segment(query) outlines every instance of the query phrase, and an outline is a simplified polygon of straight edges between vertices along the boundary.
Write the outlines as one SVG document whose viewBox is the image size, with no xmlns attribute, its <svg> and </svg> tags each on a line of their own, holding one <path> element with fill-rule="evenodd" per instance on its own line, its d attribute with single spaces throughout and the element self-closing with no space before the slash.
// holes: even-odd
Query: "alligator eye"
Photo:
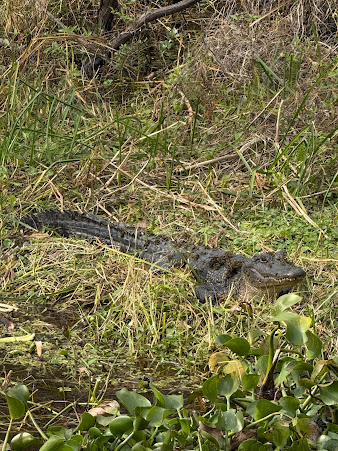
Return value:
<svg viewBox="0 0 338 451">
<path fill-rule="evenodd" d="M 267 257 L 265 256 L 260 256 L 257 260 L 258 262 L 263 263 L 267 263 L 269 261 Z"/>
<path fill-rule="evenodd" d="M 280 250 L 278 250 L 275 255 L 276 255 L 276 259 L 277 258 L 280 260 L 284 260 L 286 257 L 286 255 L 284 251 Z"/>
</svg>

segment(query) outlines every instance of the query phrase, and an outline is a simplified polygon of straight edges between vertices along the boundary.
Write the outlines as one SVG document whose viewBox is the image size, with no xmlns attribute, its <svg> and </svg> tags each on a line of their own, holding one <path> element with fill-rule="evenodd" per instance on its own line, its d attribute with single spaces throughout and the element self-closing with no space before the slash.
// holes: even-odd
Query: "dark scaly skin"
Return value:
<svg viewBox="0 0 338 451">
<path fill-rule="evenodd" d="M 37 230 L 41 230 L 45 228 L 53 229 L 62 236 L 76 236 L 89 239 L 98 239 L 106 245 L 116 247 L 127 253 L 134 253 L 139 257 L 155 265 L 156 269 L 177 267 L 184 264 L 188 264 L 199 284 L 195 289 L 197 298 L 202 301 L 210 298 L 213 302 L 231 293 L 242 297 L 256 294 L 274 296 L 287 293 L 305 277 L 304 270 L 287 261 L 283 252 L 279 251 L 275 253 L 263 253 L 250 258 L 240 255 L 235 255 L 218 248 L 213 249 L 202 246 L 181 246 L 170 238 L 154 235 L 138 228 L 127 225 L 121 222 L 108 222 L 96 216 L 69 211 L 46 211 L 33 214 L 22 219 L 22 223 Z"/>
</svg>

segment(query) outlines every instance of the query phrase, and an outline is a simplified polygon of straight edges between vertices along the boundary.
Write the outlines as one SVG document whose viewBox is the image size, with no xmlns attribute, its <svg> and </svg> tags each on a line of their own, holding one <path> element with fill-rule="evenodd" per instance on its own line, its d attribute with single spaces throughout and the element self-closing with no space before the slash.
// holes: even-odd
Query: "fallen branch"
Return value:
<svg viewBox="0 0 338 451">
<path fill-rule="evenodd" d="M 110 44 L 110 48 L 115 51 L 119 49 L 120 46 L 124 44 L 132 38 L 140 28 L 146 24 L 155 20 L 162 17 L 174 14 L 188 8 L 196 3 L 200 0 L 183 0 L 175 4 L 160 8 L 151 10 L 145 13 L 137 20 L 133 23 L 123 32 Z"/>
<path fill-rule="evenodd" d="M 199 2 L 201 0 L 183 0 L 179 2 L 165 7 L 150 10 L 145 13 L 138 19 L 129 26 L 112 41 L 104 45 L 97 41 L 97 44 L 109 49 L 95 56 L 94 60 L 88 63 L 84 69 L 87 74 L 95 73 L 98 68 L 110 61 L 112 52 L 116 51 L 124 44 L 133 38 L 138 31 L 146 24 L 162 17 L 168 16 L 184 10 Z M 66 28 L 64 24 L 56 18 L 53 14 L 49 13 L 40 0 L 35 0 L 40 9 L 46 13 L 50 19 L 52 19 L 60 28 Z M 93 44 L 82 39 L 78 36 L 74 36 L 79 42 L 93 51 Z"/>
</svg>

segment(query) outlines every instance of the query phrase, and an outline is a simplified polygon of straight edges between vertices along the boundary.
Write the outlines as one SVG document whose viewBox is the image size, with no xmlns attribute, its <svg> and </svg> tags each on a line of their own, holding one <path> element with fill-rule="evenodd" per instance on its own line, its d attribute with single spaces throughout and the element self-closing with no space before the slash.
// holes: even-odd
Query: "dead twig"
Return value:
<svg viewBox="0 0 338 451">
<path fill-rule="evenodd" d="M 150 10 L 145 13 L 130 25 L 111 42 L 104 44 L 97 42 L 98 45 L 110 49 L 107 51 L 101 52 L 97 55 L 97 48 L 86 40 L 74 34 L 74 39 L 75 39 L 87 48 L 96 53 L 95 59 L 86 66 L 85 71 L 89 73 L 89 68 L 92 67 L 95 71 L 102 65 L 111 60 L 111 53 L 118 50 L 121 46 L 133 38 L 138 31 L 146 24 L 160 18 L 177 13 L 192 6 L 201 0 L 183 0 L 179 2 L 165 7 Z M 44 12 L 61 28 L 66 28 L 64 24 L 52 14 L 50 13 L 40 0 L 35 0 L 40 9 Z"/>
</svg>

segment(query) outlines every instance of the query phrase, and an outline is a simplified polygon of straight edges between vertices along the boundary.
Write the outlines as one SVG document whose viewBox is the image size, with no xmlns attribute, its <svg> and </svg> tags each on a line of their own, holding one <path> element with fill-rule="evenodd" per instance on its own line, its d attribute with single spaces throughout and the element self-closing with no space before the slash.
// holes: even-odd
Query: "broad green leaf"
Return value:
<svg viewBox="0 0 338 451">
<path fill-rule="evenodd" d="M 309 451 L 311 450 L 307 440 L 306 438 L 302 438 L 293 443 L 289 449 L 289 451 Z"/>
<path fill-rule="evenodd" d="M 283 397 L 279 400 L 279 404 L 281 405 L 283 409 L 288 415 L 293 416 L 297 413 L 296 412 L 300 405 L 300 403 L 299 399 L 291 396 L 285 396 L 287 397 Z"/>
<path fill-rule="evenodd" d="M 310 439 L 313 444 L 316 444 L 321 434 L 320 430 L 318 426 L 315 421 L 308 417 L 300 417 L 302 418 L 297 417 L 293 422 L 293 424 L 296 428 L 296 429 L 300 436 L 301 436 L 308 439 L 309 441 Z"/>
<path fill-rule="evenodd" d="M 143 396 L 139 394 L 132 392 L 125 388 L 123 388 L 123 389 L 117 392 L 116 391 L 116 395 L 119 400 L 129 412 L 129 413 L 133 414 L 136 408 L 139 407 L 151 407 L 151 404 L 149 400 Z"/>
<path fill-rule="evenodd" d="M 26 405 L 27 402 L 29 398 L 29 392 L 28 388 L 25 385 L 19 384 L 13 387 L 8 390 L 7 395 L 20 400 Z"/>
<path fill-rule="evenodd" d="M 126 415 L 120 415 L 112 420 L 109 425 L 109 429 L 111 433 L 115 436 L 120 438 L 121 437 L 126 433 L 130 431 L 133 427 L 133 419 Z"/>
<path fill-rule="evenodd" d="M 233 374 L 227 374 L 227 375 L 221 378 L 220 379 L 218 385 L 218 393 L 223 396 L 228 397 L 229 397 L 238 389 L 239 385 L 239 381 L 238 377 Z"/>
<path fill-rule="evenodd" d="M 65 427 L 61 426 L 52 426 L 48 428 L 47 433 L 48 436 L 56 436 L 62 439 L 69 438 L 69 431 L 71 430 L 67 430 Z"/>
<path fill-rule="evenodd" d="M 323 402 L 327 405 L 337 405 L 338 403 L 338 381 L 333 382 L 327 386 L 321 386 L 319 387 L 320 391 L 320 396 Z"/>
<path fill-rule="evenodd" d="M 163 394 L 161 393 L 153 383 L 152 384 L 151 382 L 150 387 L 154 394 L 156 400 L 157 400 L 156 404 L 161 407 L 165 407 L 165 402 Z"/>
<path fill-rule="evenodd" d="M 277 322 L 285 323 L 287 328 L 285 336 L 288 341 L 293 345 L 302 345 L 306 343 L 308 339 L 306 333 L 309 329 L 312 321 L 310 317 L 301 316 L 295 313 L 291 312 L 283 312 L 278 315 L 272 318 L 272 321 Z"/>
<path fill-rule="evenodd" d="M 227 342 L 232 339 L 231 335 L 225 334 L 220 334 L 222 335 L 218 335 L 215 340 L 215 344 L 219 345 L 223 345 Z"/>
<path fill-rule="evenodd" d="M 287 443 L 289 438 L 292 433 L 289 427 L 286 426 L 281 424 L 280 421 L 274 421 L 272 425 L 271 431 L 271 435 L 273 443 L 280 449 L 284 449 Z"/>
<path fill-rule="evenodd" d="M 51 436 L 44 444 L 40 449 L 40 451 L 55 451 L 60 450 L 60 449 L 64 443 L 64 440 L 56 436 Z"/>
<path fill-rule="evenodd" d="M 115 418 L 115 415 L 108 415 L 98 414 L 95 418 L 97 424 L 104 427 L 108 426 L 111 421 Z"/>
<path fill-rule="evenodd" d="M 217 375 L 215 375 L 205 381 L 202 387 L 202 392 L 204 396 L 212 402 L 216 402 L 218 393 L 217 389 L 219 378 Z"/>
<path fill-rule="evenodd" d="M 259 399 L 259 400 L 253 403 L 251 403 L 255 406 L 254 411 L 252 416 L 256 421 L 261 419 L 272 413 L 276 412 L 276 413 L 280 411 L 282 407 L 268 400 L 264 399 Z"/>
<path fill-rule="evenodd" d="M 76 451 L 80 448 L 77 447 L 75 448 L 70 445 L 68 445 L 64 443 L 64 444 L 59 446 L 57 449 L 59 451 Z"/>
<path fill-rule="evenodd" d="M 315 384 L 311 379 L 304 377 L 305 378 L 301 378 L 298 380 L 298 384 L 302 387 L 306 389 L 311 389 Z"/>
<path fill-rule="evenodd" d="M 20 400 L 16 398 L 7 395 L 7 402 L 10 414 L 12 420 L 20 418 L 24 416 L 25 412 L 25 404 Z"/>
<path fill-rule="evenodd" d="M 323 435 L 319 438 L 318 443 L 318 450 L 329 451 L 337 451 L 338 449 L 338 440 L 336 439 L 332 439 L 328 436 L 327 435 Z"/>
<path fill-rule="evenodd" d="M 179 421 L 182 431 L 188 436 L 190 435 L 191 431 L 190 427 L 191 423 L 191 419 L 189 418 L 181 418 L 183 419 L 179 419 Z"/>
<path fill-rule="evenodd" d="M 235 432 L 235 433 L 239 432 L 243 429 L 244 423 L 244 419 L 243 414 L 240 410 L 237 413 L 235 409 L 231 409 L 229 410 L 224 412 L 220 412 L 218 416 L 217 426 L 221 429 L 227 431 Z"/>
<path fill-rule="evenodd" d="M 95 419 L 93 416 L 86 412 L 85 411 L 82 415 L 80 423 L 78 427 L 78 430 L 81 431 L 87 431 L 92 427 L 93 427 L 95 423 Z"/>
<path fill-rule="evenodd" d="M 261 376 L 265 376 L 267 372 L 269 356 L 268 355 L 264 355 L 258 358 L 256 365 L 256 369 L 259 373 Z"/>
<path fill-rule="evenodd" d="M 25 413 L 25 408 L 27 401 L 29 397 L 29 392 L 26 386 L 20 384 L 9 389 L 6 396 L 11 419 L 17 419 L 22 417 Z"/>
<path fill-rule="evenodd" d="M 258 374 L 244 374 L 242 377 L 241 382 L 242 388 L 245 390 L 249 391 L 253 390 L 257 387 L 260 377 Z"/>
<path fill-rule="evenodd" d="M 33 444 L 37 444 L 41 441 L 35 437 L 33 437 L 30 433 L 24 432 L 22 432 L 13 437 L 11 441 L 11 448 L 15 451 L 22 451 L 26 449 L 29 449 Z"/>
<path fill-rule="evenodd" d="M 165 418 L 174 413 L 174 411 L 166 409 L 161 407 L 156 406 L 152 406 L 154 407 L 151 407 L 147 414 L 146 419 L 149 422 L 150 426 L 157 427 L 161 426 L 162 425 Z"/>
<path fill-rule="evenodd" d="M 102 433 L 99 428 L 95 427 L 93 427 L 89 429 L 88 432 L 89 437 L 94 438 L 100 437 L 102 434 Z"/>
<path fill-rule="evenodd" d="M 306 372 L 310 374 L 313 372 L 313 365 L 310 363 L 303 361 L 299 361 L 293 368 L 291 373 L 297 373 L 300 375 L 304 375 Z M 291 362 L 290 365 L 291 367 Z"/>
<path fill-rule="evenodd" d="M 262 330 L 255 328 L 253 329 L 252 329 L 248 332 L 248 336 L 250 344 L 253 345 L 259 337 L 265 336 L 265 334 Z"/>
<path fill-rule="evenodd" d="M 237 337 L 230 340 L 225 343 L 225 346 L 235 353 L 240 356 L 245 356 L 249 353 L 250 349 L 250 345 L 248 341 L 245 339 L 241 337 Z"/>
<path fill-rule="evenodd" d="M 218 450 L 220 447 L 220 446 L 217 439 L 212 435 L 208 432 L 204 430 L 200 430 L 200 435 L 204 438 L 208 440 L 215 445 Z"/>
<path fill-rule="evenodd" d="M 141 443 L 137 443 L 130 449 L 133 451 L 147 451 L 147 447 L 146 449 Z"/>
<path fill-rule="evenodd" d="M 292 359 L 287 361 L 283 362 L 282 367 L 279 374 L 275 378 L 275 383 L 277 386 L 282 384 L 286 381 L 287 377 L 291 374 L 294 369 L 299 363 L 300 362 L 294 359 Z"/>
<path fill-rule="evenodd" d="M 302 299 L 301 297 L 295 294 L 289 293 L 291 294 L 286 294 L 278 298 L 275 303 L 273 307 L 273 315 L 278 315 L 282 312 L 291 307 Z"/>
<path fill-rule="evenodd" d="M 183 395 L 163 395 L 165 405 L 163 406 L 167 409 L 178 410 L 182 408 L 184 404 L 184 402 Z"/>
<path fill-rule="evenodd" d="M 322 342 L 319 338 L 318 336 L 317 336 L 309 330 L 306 333 L 308 341 L 307 340 L 306 346 L 307 350 L 306 351 L 306 358 L 310 360 L 314 359 L 320 355 L 322 350 Z"/>
<path fill-rule="evenodd" d="M 311 379 L 314 381 L 316 381 L 316 379 L 320 380 L 323 375 L 329 371 L 328 365 L 328 361 L 324 360 L 319 360 L 317 361 L 316 361 L 311 375 Z"/>
<path fill-rule="evenodd" d="M 250 439 L 243 441 L 238 448 L 238 451 L 262 451 L 266 450 L 271 446 L 268 444 L 263 444 L 253 439 Z"/>
<path fill-rule="evenodd" d="M 63 446 L 65 447 L 67 446 L 73 451 L 77 451 L 81 449 L 83 449 L 82 446 L 84 439 L 85 438 L 78 434 L 73 436 L 68 440 L 66 442 Z"/>
</svg>

